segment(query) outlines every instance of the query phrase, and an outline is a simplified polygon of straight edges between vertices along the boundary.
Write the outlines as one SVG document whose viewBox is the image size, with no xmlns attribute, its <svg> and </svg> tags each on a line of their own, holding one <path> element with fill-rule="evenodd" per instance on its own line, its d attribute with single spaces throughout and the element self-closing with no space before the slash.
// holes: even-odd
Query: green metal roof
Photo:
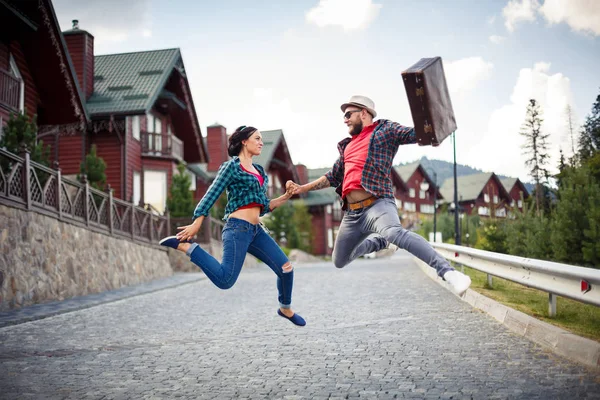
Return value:
<svg viewBox="0 0 600 400">
<path fill-rule="evenodd" d="M 501 182 L 507 192 L 509 193 L 516 183 L 518 179 L 519 178 L 504 178 L 499 180 L 501 181 Z"/>
<path fill-rule="evenodd" d="M 298 201 L 302 201 L 308 206 L 316 206 L 323 205 L 332 204 L 338 201 L 338 196 L 334 188 L 326 188 L 320 190 L 308 192 L 306 198 L 295 200 L 291 200 L 295 202 Z"/>
<path fill-rule="evenodd" d="M 417 161 L 412 163 L 400 166 L 395 166 L 394 169 L 405 183 L 409 183 L 408 182 L 410 178 L 419 166 L 421 162 Z"/>
<path fill-rule="evenodd" d="M 466 175 L 457 177 L 458 195 L 459 201 L 469 201 L 477 199 L 480 194 L 491 177 L 492 177 L 493 173 L 480 173 L 478 174 Z M 453 178 L 447 178 L 440 188 L 440 192 L 447 202 L 452 202 L 454 197 L 454 182 Z"/>
<path fill-rule="evenodd" d="M 308 169 L 308 176 L 309 182 L 313 181 L 325 175 L 332 168 L 319 168 L 317 169 Z"/>
<path fill-rule="evenodd" d="M 218 172 L 211 172 L 207 170 L 207 168 L 208 164 L 204 163 L 189 163 L 191 164 L 187 164 L 187 168 L 196 175 L 198 176 L 207 182 L 211 182 L 216 176 Z"/>
<path fill-rule="evenodd" d="M 101 115 L 115 113 L 145 113 L 150 109 L 161 92 L 173 69 L 181 57 L 179 49 L 170 49 L 95 56 L 94 89 L 93 94 L 87 102 L 88 112 L 93 115 Z"/>
<path fill-rule="evenodd" d="M 261 131 L 262 136 L 263 140 L 263 147 L 260 155 L 255 157 L 254 158 L 253 162 L 262 166 L 266 171 L 272 159 L 276 149 L 280 141 L 283 136 L 282 130 L 272 130 L 270 131 Z"/>
</svg>

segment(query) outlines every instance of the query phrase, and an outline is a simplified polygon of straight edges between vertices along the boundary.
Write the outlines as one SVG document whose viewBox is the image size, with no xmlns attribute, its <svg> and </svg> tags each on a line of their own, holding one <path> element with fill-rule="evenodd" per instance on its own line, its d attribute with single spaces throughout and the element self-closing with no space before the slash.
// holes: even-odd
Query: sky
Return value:
<svg viewBox="0 0 600 400">
<path fill-rule="evenodd" d="M 78 19 L 80 27 L 95 36 L 95 55 L 180 47 L 203 135 L 210 124 L 220 123 L 231 133 L 239 125 L 251 125 L 263 130 L 282 129 L 294 163 L 301 163 L 310 168 L 331 167 L 338 156 L 336 144 L 348 135 L 339 106 L 355 94 L 368 96 L 374 101 L 378 117 L 414 126 L 401 73 L 422 58 L 438 56 L 442 58 L 457 124 L 456 139 L 456 161 L 486 171 L 530 181 L 522 148 L 525 139 L 519 134 L 529 99 L 535 98 L 542 107 L 544 132 L 550 134 L 550 172 L 556 172 L 560 148 L 568 158 L 573 152 L 567 127 L 566 106 L 571 105 L 576 131 L 580 127 L 600 92 L 600 0 L 437 0 L 269 0 L 171 1 L 137 0 L 53 0 L 62 30 L 71 29 L 71 19 Z M 449 137 L 438 147 L 411 145 L 401 146 L 394 160 L 395 165 L 424 157 L 453 161 L 453 143 Z"/>
</svg>

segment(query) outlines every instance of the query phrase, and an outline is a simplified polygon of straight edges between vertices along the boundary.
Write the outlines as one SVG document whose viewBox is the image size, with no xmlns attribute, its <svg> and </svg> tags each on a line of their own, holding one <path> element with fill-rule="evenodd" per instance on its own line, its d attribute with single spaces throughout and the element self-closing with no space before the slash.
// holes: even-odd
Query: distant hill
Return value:
<svg viewBox="0 0 600 400">
<path fill-rule="evenodd" d="M 453 178 L 453 164 L 454 163 L 440 160 L 430 160 L 424 156 L 420 159 L 420 163 L 427 169 L 434 170 L 437 174 L 437 183 L 440 187 L 446 179 Z M 487 172 L 479 169 L 457 163 L 457 176 L 463 176 Z M 527 190 L 532 193 L 534 187 L 532 184 L 523 182 Z M 507 176 L 496 174 L 501 179 L 507 178 Z M 414 161 L 401 164 L 400 165 L 412 164 Z M 432 180 L 433 176 L 431 176 Z"/>
</svg>

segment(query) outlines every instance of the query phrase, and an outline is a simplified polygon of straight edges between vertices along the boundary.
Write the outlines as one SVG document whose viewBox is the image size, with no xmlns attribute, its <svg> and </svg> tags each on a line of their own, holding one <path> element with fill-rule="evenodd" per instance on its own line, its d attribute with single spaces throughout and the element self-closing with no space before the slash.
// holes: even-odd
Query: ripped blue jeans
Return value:
<svg viewBox="0 0 600 400">
<path fill-rule="evenodd" d="M 195 243 L 188 249 L 187 254 L 193 263 L 197 265 L 215 285 L 221 289 L 230 289 L 238 279 L 247 252 L 251 254 L 269 266 L 277 276 L 278 299 L 281 308 L 291 308 L 291 301 L 294 275 L 292 269 L 288 272 L 284 272 L 283 268 L 289 261 L 285 254 L 273 239 L 265 231 L 260 225 L 255 225 L 243 220 L 235 218 L 228 218 L 222 233 L 223 247 L 223 255 L 221 263 Z"/>
</svg>

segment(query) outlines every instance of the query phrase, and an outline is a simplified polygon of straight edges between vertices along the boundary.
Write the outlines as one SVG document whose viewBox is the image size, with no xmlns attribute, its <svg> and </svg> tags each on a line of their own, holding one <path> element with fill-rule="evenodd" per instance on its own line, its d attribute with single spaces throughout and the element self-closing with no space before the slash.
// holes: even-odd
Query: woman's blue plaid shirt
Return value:
<svg viewBox="0 0 600 400">
<path fill-rule="evenodd" d="M 374 131 L 369 144 L 368 152 L 361 180 L 361 186 L 368 192 L 376 197 L 385 198 L 394 198 L 391 176 L 391 171 L 393 159 L 397 152 L 400 145 L 417 143 L 416 136 L 414 128 L 404 126 L 398 123 L 387 120 L 379 120 L 375 122 L 377 126 Z M 352 138 L 346 138 L 338 143 L 338 148 L 340 156 L 330 171 L 325 174 L 331 185 L 341 197 L 343 184 L 344 172 L 344 152 L 346 147 L 350 142 Z"/>
<path fill-rule="evenodd" d="M 227 192 L 227 202 L 224 219 L 227 219 L 229 215 L 240 207 L 254 202 L 262 205 L 261 216 L 269 212 L 269 207 L 270 201 L 267 196 L 268 178 L 263 168 L 257 164 L 253 164 L 264 179 L 262 187 L 256 177 L 242 170 L 239 157 L 233 157 L 232 159 L 221 164 L 214 180 L 201 200 L 198 204 L 195 209 L 193 218 L 194 220 L 200 216 L 207 216 L 210 209 L 218 199 L 225 189 Z"/>
</svg>

